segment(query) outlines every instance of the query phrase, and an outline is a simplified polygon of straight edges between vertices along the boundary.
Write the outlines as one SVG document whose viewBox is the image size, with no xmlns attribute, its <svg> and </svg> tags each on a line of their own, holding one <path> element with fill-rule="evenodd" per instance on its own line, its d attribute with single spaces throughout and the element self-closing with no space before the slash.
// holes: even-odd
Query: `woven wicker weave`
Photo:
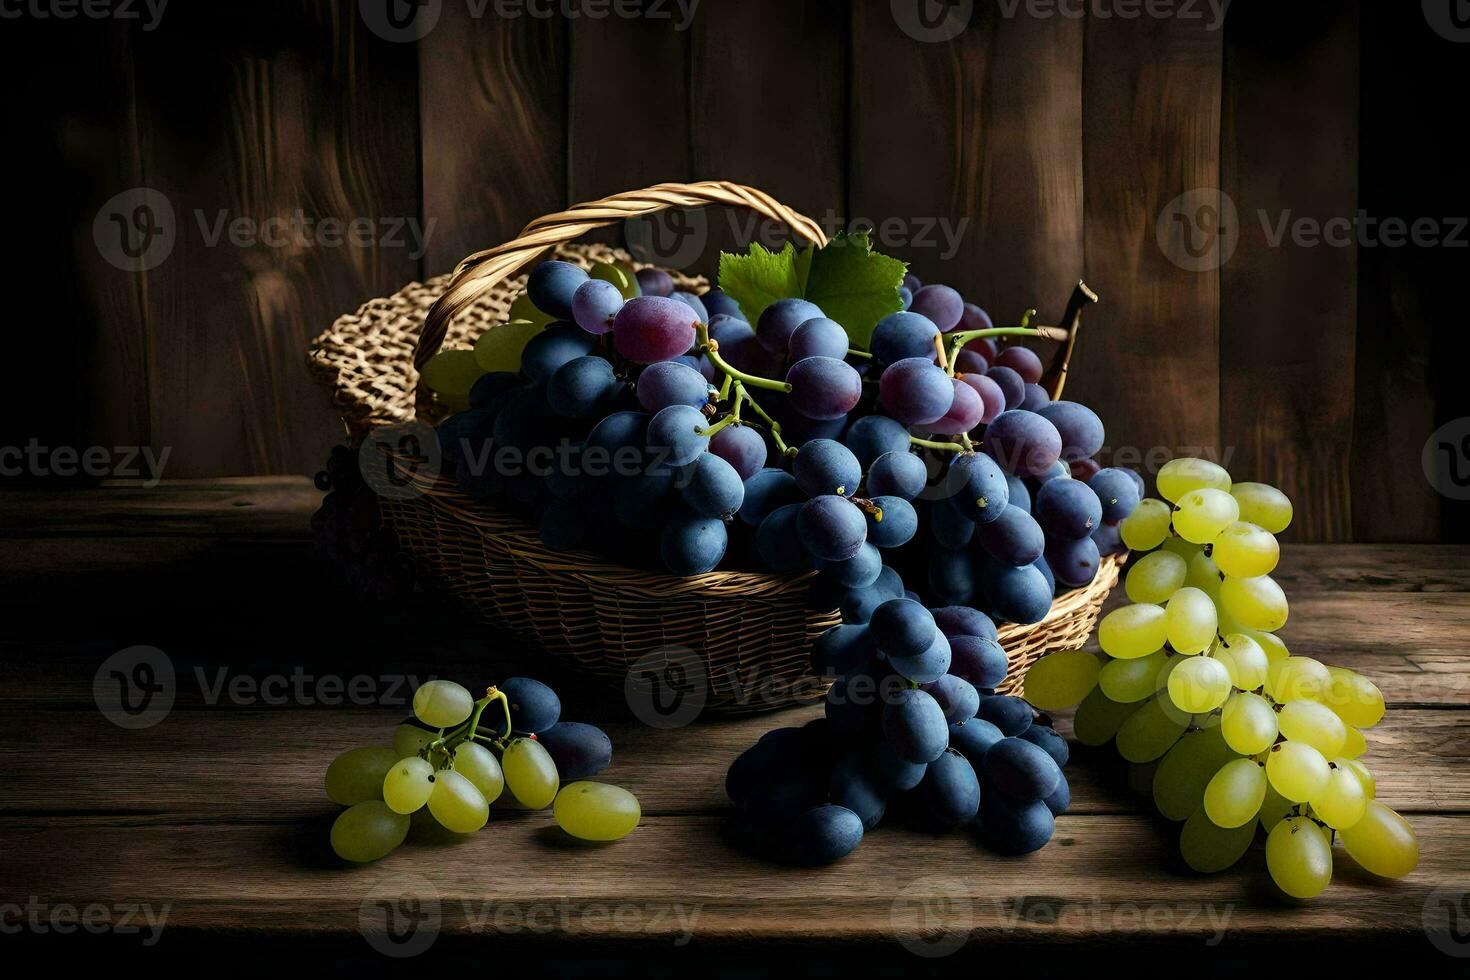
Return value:
<svg viewBox="0 0 1470 980">
<path fill-rule="evenodd" d="M 380 497 L 381 511 L 405 550 L 449 592 L 469 603 L 479 615 L 570 659 L 587 671 L 624 685 L 630 673 L 682 672 L 675 684 L 702 686 L 706 711 L 723 712 L 763 710 L 821 695 L 823 685 L 807 674 L 811 640 L 839 621 L 834 613 L 812 611 L 806 606 L 808 577 L 721 571 L 684 579 L 616 566 L 593 554 L 552 552 L 522 520 L 470 499 L 395 438 L 368 437 L 384 429 L 390 432 L 437 421 L 442 411 L 419 387 L 419 369 L 441 348 L 470 348 L 483 331 L 505 321 L 511 303 L 525 288 L 521 271 L 552 249 L 554 256 L 583 266 L 615 260 L 638 268 L 624 252 L 606 246 L 571 244 L 590 230 L 671 207 L 686 208 L 712 204 L 743 206 L 786 225 L 811 242 L 826 241 L 818 226 L 758 191 L 721 181 L 695 184 L 667 184 L 586 204 L 533 221 L 513 242 L 469 257 L 451 275 L 409 285 L 392 296 L 370 301 L 315 340 L 307 358 L 313 374 L 327 387 L 352 440 L 386 452 L 396 491 Z M 1090 587 L 1060 597 L 1042 623 L 1000 630 L 1012 667 L 1007 689 L 1020 690 L 1026 668 L 1046 652 L 1081 646 L 1090 635 L 1107 594 L 1117 582 L 1122 558 L 1108 558 Z M 1057 393 L 1065 377 L 1066 356 L 1053 365 L 1048 386 Z M 703 289 L 707 281 L 673 273 L 681 288 Z M 704 672 L 703 679 L 687 677 L 692 662 Z"/>
</svg>

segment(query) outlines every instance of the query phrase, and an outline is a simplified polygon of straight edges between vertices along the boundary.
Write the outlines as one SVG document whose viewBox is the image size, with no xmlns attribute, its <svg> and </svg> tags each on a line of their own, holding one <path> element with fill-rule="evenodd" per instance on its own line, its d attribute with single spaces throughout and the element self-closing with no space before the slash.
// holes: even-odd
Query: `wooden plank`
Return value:
<svg viewBox="0 0 1470 980">
<path fill-rule="evenodd" d="M 1422 474 L 1421 451 L 1437 427 L 1470 414 L 1470 397 L 1456 364 L 1463 360 L 1460 315 L 1466 233 L 1459 234 L 1460 247 L 1417 247 L 1402 234 L 1391 243 L 1382 226 L 1389 220 L 1409 226 L 1429 218 L 1442 237 L 1452 234 L 1452 216 L 1470 215 L 1470 198 L 1454 160 L 1453 135 L 1433 125 L 1429 115 L 1447 84 L 1465 75 L 1466 48 L 1435 34 L 1419 7 L 1364 3 L 1362 11 L 1362 64 L 1361 208 L 1374 221 L 1373 246 L 1360 249 L 1360 284 L 1352 479 L 1354 536 L 1360 540 L 1466 540 L 1470 505 L 1441 496 Z M 1413 72 L 1396 70 L 1406 57 L 1414 60 Z M 1398 150 L 1407 144 L 1417 148 L 1411 155 Z"/>
<path fill-rule="evenodd" d="M 848 0 L 745 0 L 737 4 L 711 4 L 701 7 L 691 32 L 690 87 L 694 171 L 703 177 L 731 180 L 760 189 L 831 230 L 847 216 L 847 84 L 849 77 Z M 708 241 L 695 267 L 703 271 L 716 269 L 720 250 L 746 249 L 752 240 L 771 246 L 790 238 L 789 229 L 753 224 L 755 217 L 744 211 L 713 209 L 707 212 Z"/>
<path fill-rule="evenodd" d="M 1146 17 L 1136 20 L 1088 17 L 1083 75 L 1085 187 L 1085 253 L 1087 281 L 1101 294 L 1101 304 L 1087 311 L 1066 394 L 1098 409 L 1106 422 L 1112 459 L 1125 465 L 1159 465 L 1151 450 L 1177 455 L 1221 455 L 1219 412 L 1219 273 L 1207 254 L 1198 272 L 1178 236 L 1184 229 L 1172 215 L 1195 216 L 1220 186 L 1218 157 L 1222 52 L 1222 32 L 1210 29 L 1208 19 Z M 1157 230 L 1161 216 L 1170 232 L 1161 243 Z M 1193 244 L 1204 248 L 1210 239 L 1196 236 Z"/>
<path fill-rule="evenodd" d="M 1358 196 L 1358 3 L 1295 3 L 1285 10 L 1243 5 L 1227 20 L 1221 188 L 1234 204 L 1240 244 L 1221 270 L 1220 377 L 1222 444 L 1232 451 L 1231 471 L 1282 488 L 1297 505 L 1292 540 L 1332 541 L 1352 538 L 1351 473 L 1353 469 L 1354 370 L 1358 248 L 1353 230 Z"/>
<path fill-rule="evenodd" d="M 614 16 L 575 19 L 570 26 L 568 141 L 568 197 L 571 202 L 582 202 L 667 181 L 686 181 L 703 175 L 696 173 L 692 149 L 689 88 L 690 30 L 682 28 L 676 6 L 656 0 L 631 0 Z M 589 240 L 623 243 L 622 229 L 614 228 L 589 236 Z"/>
<path fill-rule="evenodd" d="M 22 492 L 0 493 L 0 513 L 5 514 L 0 536 L 97 538 L 139 535 L 224 537 L 234 535 L 304 539 L 309 535 L 309 517 L 320 506 L 323 495 L 307 477 L 271 476 L 168 481 L 152 486 L 132 481 L 109 482 L 97 491 L 50 495 Z"/>
<path fill-rule="evenodd" d="M 1461 545 L 1438 545 L 1336 544 L 1328 546 L 1300 545 L 1284 544 L 1282 562 L 1273 576 L 1292 597 L 1301 592 L 1455 592 L 1470 591 L 1470 551 Z"/>
<path fill-rule="evenodd" d="M 314 471 L 342 433 L 325 396 L 302 367 L 306 343 L 340 315 L 417 277 L 418 172 L 415 142 L 415 65 L 412 47 L 375 38 L 349 0 L 326 0 L 280 8 L 274 21 L 263 22 L 256 3 L 231 1 L 169 12 L 154 31 L 137 35 L 137 99 L 150 110 L 139 115 L 139 141 L 146 180 L 173 203 L 178 237 L 171 257 L 153 273 L 147 308 L 156 338 L 152 431 L 158 443 L 172 448 L 171 475 Z"/>
<path fill-rule="evenodd" d="M 472 4 L 445 3 L 436 28 L 418 44 L 424 215 L 437 223 L 423 266 L 426 276 L 449 272 L 464 256 L 511 240 L 528 221 L 567 205 L 567 21 L 561 17 L 472 15 Z"/>
<path fill-rule="evenodd" d="M 607 939 L 897 941 L 922 914 L 923 935 L 992 947 L 1045 939 L 1123 941 L 1150 936 L 1241 940 L 1258 937 L 1422 937 L 1424 906 L 1434 887 L 1470 888 L 1470 822 L 1462 817 L 1422 817 L 1415 821 L 1423 855 L 1419 868 L 1403 881 L 1386 884 L 1365 874 L 1338 848 L 1335 880 L 1328 897 L 1286 910 L 1266 886 L 1260 846 L 1232 870 L 1211 877 L 1175 873 L 1173 830 L 1138 817 L 1062 817 L 1051 846 L 1020 860 L 987 854 L 964 833 L 933 837 L 900 832 L 872 834 L 852 857 L 828 869 L 782 869 L 737 855 L 723 838 L 723 822 L 713 817 L 653 817 L 624 841 L 597 849 L 593 874 L 587 848 L 569 845 L 542 817 L 507 821 L 454 846 L 411 846 L 367 868 L 341 868 L 324 850 L 328 807 L 322 807 L 320 819 L 185 825 L 128 816 L 0 818 L 11 852 L 12 879 L 54 903 L 167 903 L 169 928 L 183 934 L 214 927 L 266 935 L 357 933 L 364 902 L 406 894 L 436 900 L 443 934 L 497 933 L 534 915 L 544 939 Z"/>
<path fill-rule="evenodd" d="M 898 7 L 879 3 L 854 3 L 851 180 L 852 213 L 879 222 L 898 218 L 913 241 L 883 249 L 909 261 L 921 280 L 950 283 L 991 312 L 998 324 L 1014 324 L 1031 305 L 1054 323 L 1083 269 L 1082 142 L 1083 23 L 1075 18 L 1004 17 L 999 5 L 981 4 L 966 29 L 948 40 L 922 40 L 899 22 Z M 921 227 L 928 222 L 946 223 L 921 241 Z M 1101 387 L 1097 409 L 1110 417 Z"/>
</svg>

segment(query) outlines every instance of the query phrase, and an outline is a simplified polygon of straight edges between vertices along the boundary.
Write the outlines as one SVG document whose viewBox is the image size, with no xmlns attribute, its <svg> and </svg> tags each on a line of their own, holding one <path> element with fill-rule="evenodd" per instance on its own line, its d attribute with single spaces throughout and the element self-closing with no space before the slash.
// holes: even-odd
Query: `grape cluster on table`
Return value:
<svg viewBox="0 0 1470 980">
<path fill-rule="evenodd" d="M 1409 823 L 1375 797 L 1376 782 L 1360 758 L 1368 749 L 1363 733 L 1384 715 L 1384 697 L 1372 682 L 1355 672 L 1291 654 L 1277 633 L 1289 618 L 1286 593 L 1272 577 L 1281 553 L 1276 538 L 1293 519 L 1292 503 L 1278 489 L 1259 483 L 1235 483 L 1224 468 L 1203 459 L 1177 459 L 1164 465 L 1156 477 L 1161 499 L 1145 499 L 1119 529 L 1128 547 L 1144 555 L 1128 571 L 1124 584 L 1131 604 L 1108 613 L 1098 628 L 1100 654 L 1072 650 L 1044 657 L 1027 673 L 1027 696 L 1051 711 L 1076 705 L 1075 737 L 1089 746 L 1112 744 L 1131 767 L 1131 779 L 1169 820 L 1181 821 L 1180 850 L 1187 865 L 1203 873 L 1224 870 L 1242 858 L 1260 831 L 1266 835 L 1266 865 L 1277 886 L 1294 898 L 1320 895 L 1332 880 L 1335 838 L 1362 867 L 1382 877 L 1402 877 L 1418 864 L 1418 844 Z"/>
<path fill-rule="evenodd" d="M 353 748 L 338 755 L 325 770 L 325 792 L 332 801 L 347 808 L 335 818 L 329 838 L 334 852 L 344 860 L 362 864 L 388 856 L 417 829 L 425 837 L 472 834 L 487 825 L 490 809 L 508 789 L 516 807 L 536 811 L 551 806 L 556 823 L 571 836 L 592 841 L 616 841 L 631 832 L 642 818 L 638 801 L 627 789 L 589 779 L 610 765 L 612 748 L 608 736 L 594 725 L 560 720 L 561 700 L 550 687 L 532 678 L 516 677 L 488 689 L 481 699 L 451 680 L 429 680 L 414 691 L 412 717 L 393 730 L 390 745 Z"/>
</svg>

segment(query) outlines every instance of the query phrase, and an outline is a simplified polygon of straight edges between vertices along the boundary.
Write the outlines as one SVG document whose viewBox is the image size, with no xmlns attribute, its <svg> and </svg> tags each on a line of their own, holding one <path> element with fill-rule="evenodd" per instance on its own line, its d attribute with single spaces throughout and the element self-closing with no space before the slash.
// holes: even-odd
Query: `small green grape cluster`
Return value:
<svg viewBox="0 0 1470 980">
<path fill-rule="evenodd" d="M 431 680 L 414 691 L 414 720 L 396 726 L 390 746 L 358 747 L 339 754 L 326 769 L 325 790 L 331 801 L 347 807 L 334 821 L 330 835 L 332 850 L 344 860 L 361 863 L 379 860 L 403 844 L 418 816 L 453 834 L 472 834 L 487 825 L 490 807 L 508 789 L 518 807 L 537 811 L 552 805 L 555 821 L 571 836 L 594 841 L 616 841 L 631 832 L 642 818 L 637 797 L 621 787 L 579 778 L 599 772 L 610 759 L 610 742 L 595 726 L 559 721 L 560 703 L 549 687 L 526 678 L 513 678 L 501 688 L 491 686 L 478 701 L 467 688 L 448 680 Z M 504 714 L 503 725 L 481 717 L 493 706 Z M 514 704 L 505 687 L 517 692 L 527 705 Z M 544 743 L 551 743 L 562 756 L 562 768 Z M 563 787 L 561 769 L 579 779 Z"/>
<path fill-rule="evenodd" d="M 1203 459 L 1179 459 L 1162 466 L 1156 481 L 1163 500 L 1145 499 L 1119 529 L 1130 550 L 1149 553 L 1135 561 L 1125 579 L 1129 604 L 1104 616 L 1098 631 L 1101 655 L 1075 650 L 1054 654 L 1033 665 L 1024 683 L 1027 699 L 1046 711 L 1075 706 L 1074 734 L 1085 745 L 1113 743 L 1132 767 L 1131 780 L 1168 819 L 1184 822 L 1179 843 L 1186 863 L 1199 872 L 1217 872 L 1237 863 L 1254 840 L 1257 823 L 1266 834 L 1267 869 L 1281 890 L 1295 898 L 1314 898 L 1332 881 L 1334 835 L 1340 836 L 1349 854 L 1369 872 L 1392 879 L 1406 875 L 1418 864 L 1418 841 L 1406 820 L 1375 798 L 1375 780 L 1359 758 L 1368 748 L 1362 732 L 1385 714 L 1384 698 L 1374 683 L 1354 672 L 1293 655 L 1275 633 L 1288 621 L 1288 602 L 1272 575 L 1281 553 L 1276 538 L 1292 520 L 1292 504 L 1281 491 L 1260 483 L 1233 483 L 1225 469 Z"/>
</svg>

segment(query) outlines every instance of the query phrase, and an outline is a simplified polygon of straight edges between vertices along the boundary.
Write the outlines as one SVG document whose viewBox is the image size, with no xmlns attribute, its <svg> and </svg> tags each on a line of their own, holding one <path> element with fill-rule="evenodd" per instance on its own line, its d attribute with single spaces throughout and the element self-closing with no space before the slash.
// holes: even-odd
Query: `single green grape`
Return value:
<svg viewBox="0 0 1470 980">
<path fill-rule="evenodd" d="M 1340 757 L 1331 760 L 1333 765 L 1341 769 L 1345 769 L 1353 773 L 1358 779 L 1364 790 L 1365 795 L 1368 800 L 1373 800 L 1376 795 L 1376 781 L 1369 770 L 1360 759 Z"/>
<path fill-rule="evenodd" d="M 1117 733 L 1116 744 L 1120 755 L 1129 762 L 1139 763 L 1150 762 L 1163 756 L 1182 736 L 1188 726 L 1188 719 L 1181 720 L 1171 712 L 1166 710 L 1161 697 L 1154 697 L 1146 702 L 1123 722 Z"/>
<path fill-rule="evenodd" d="M 1144 556 L 1128 572 L 1125 581 L 1125 588 L 1128 598 L 1135 603 L 1163 604 L 1184 585 L 1188 567 L 1187 560 L 1170 551 L 1160 550 Z"/>
<path fill-rule="evenodd" d="M 1149 797 L 1162 759 L 1146 763 L 1129 763 L 1127 775 L 1129 787 L 1135 794 L 1144 797 Z"/>
<path fill-rule="evenodd" d="M 1267 701 L 1255 693 L 1239 692 L 1231 696 L 1225 703 L 1222 711 L 1221 730 L 1226 743 L 1235 751 L 1248 756 L 1256 755 L 1268 749 L 1276 740 L 1279 732 L 1276 714 Z"/>
<path fill-rule="evenodd" d="M 1172 671 L 1168 684 L 1168 697 L 1177 708 L 1192 715 L 1212 711 L 1225 703 L 1231 692 L 1231 683 L 1228 669 L 1220 661 L 1208 657 L 1191 657 Z"/>
<path fill-rule="evenodd" d="M 1168 643 L 1176 652 L 1189 655 L 1202 653 L 1210 649 L 1217 636 L 1218 618 L 1215 606 L 1208 595 L 1198 589 L 1186 587 L 1179 590 L 1170 598 L 1166 607 L 1166 626 Z"/>
<path fill-rule="evenodd" d="M 1214 773 L 1236 757 L 1223 740 L 1219 727 L 1186 733 L 1161 760 L 1154 778 L 1152 793 L 1156 807 L 1162 816 L 1173 821 L 1187 820 L 1201 805 L 1206 787 Z"/>
<path fill-rule="evenodd" d="M 1115 659 L 1103 666 L 1097 677 L 1098 688 L 1111 700 L 1120 703 L 1129 703 L 1142 701 L 1156 692 L 1159 675 L 1165 668 L 1169 658 L 1162 649 L 1146 657 L 1128 660 Z"/>
<path fill-rule="evenodd" d="M 455 833 L 472 833 L 484 826 L 488 819 L 488 803 L 485 797 L 468 778 L 454 771 L 444 770 L 436 774 L 431 794 L 428 800 L 429 811 L 442 826 Z"/>
<path fill-rule="evenodd" d="M 394 731 L 393 738 L 393 748 L 396 753 L 395 760 L 411 756 L 418 755 L 439 737 L 435 732 L 426 730 L 416 725 L 404 723 L 397 726 Z"/>
<path fill-rule="evenodd" d="M 436 354 L 424 367 L 421 377 L 423 384 L 437 394 L 455 402 L 467 404 L 471 388 L 486 371 L 480 365 L 473 350 L 447 350 Z"/>
<path fill-rule="evenodd" d="M 1242 520 L 1255 524 L 1273 535 L 1281 534 L 1290 524 L 1293 514 L 1292 504 L 1288 497 L 1278 489 L 1262 483 L 1240 483 L 1233 486 L 1230 491 L 1239 503 Z"/>
<path fill-rule="evenodd" d="M 1188 562 L 1196 555 L 1202 553 L 1202 546 L 1191 543 L 1171 533 L 1160 546 L 1161 550 L 1177 555 Z"/>
<path fill-rule="evenodd" d="M 1052 652 L 1031 666 L 1025 676 L 1024 696 L 1035 707 L 1048 711 L 1063 710 L 1077 705 L 1097 686 L 1101 665 L 1093 653 L 1077 650 Z"/>
<path fill-rule="evenodd" d="M 1135 604 L 1116 609 L 1103 618 L 1098 629 L 1099 644 L 1106 654 L 1121 659 L 1133 659 L 1147 656 L 1163 647 L 1167 639 L 1167 616 L 1163 607 L 1152 604 Z"/>
<path fill-rule="evenodd" d="M 1188 560 L 1185 585 L 1203 592 L 1218 604 L 1221 586 L 1223 578 L 1218 567 L 1211 556 L 1200 550 Z"/>
<path fill-rule="evenodd" d="M 1230 494 L 1222 490 L 1206 488 L 1190 491 L 1177 502 L 1172 521 L 1176 533 L 1187 541 L 1203 545 L 1213 542 L 1227 527 L 1239 518 L 1239 505 Z"/>
<path fill-rule="evenodd" d="M 1201 806 L 1184 823 L 1180 836 L 1180 851 L 1187 865 L 1197 872 L 1211 874 L 1225 870 L 1237 863 L 1249 848 L 1254 838 L 1254 827 L 1249 824 L 1235 828 L 1222 828 L 1214 824 Z"/>
<path fill-rule="evenodd" d="M 554 819 L 561 828 L 573 837 L 591 841 L 614 841 L 626 836 L 638 825 L 641 817 L 641 808 L 635 796 L 621 787 L 592 781 L 578 781 L 565 786 L 556 796 L 553 812 Z"/>
<path fill-rule="evenodd" d="M 1296 805 L 1283 797 L 1271 786 L 1268 777 L 1264 798 L 1259 815 L 1259 822 L 1262 829 L 1265 833 L 1269 834 L 1279 822 L 1291 814 Z"/>
<path fill-rule="evenodd" d="M 1321 700 L 1328 692 L 1331 680 L 1330 673 L 1324 665 L 1311 658 L 1294 656 L 1272 662 L 1269 666 L 1265 686 L 1266 693 L 1279 703 L 1301 700 Z"/>
<path fill-rule="evenodd" d="M 467 741 L 456 747 L 452 766 L 453 771 L 467 778 L 484 797 L 488 803 L 493 803 L 503 792 L 505 783 L 502 768 L 499 761 L 489 749 L 477 742 Z"/>
<path fill-rule="evenodd" d="M 1236 759 L 1221 767 L 1210 780 L 1203 794 L 1203 805 L 1210 820 L 1219 827 L 1229 829 L 1252 823 L 1257 817 L 1264 802 L 1268 780 L 1264 768 L 1253 759 Z"/>
<path fill-rule="evenodd" d="M 1345 726 L 1345 737 L 1343 745 L 1339 750 L 1339 756 L 1348 759 L 1358 759 L 1366 752 L 1367 748 L 1366 740 L 1361 731 L 1353 726 Z"/>
<path fill-rule="evenodd" d="M 1224 636 L 1218 643 L 1218 652 L 1228 654 L 1228 658 L 1221 658 L 1230 670 L 1232 685 L 1243 691 L 1251 691 L 1261 687 L 1265 683 L 1270 662 L 1263 648 L 1247 634 L 1233 633 Z"/>
<path fill-rule="evenodd" d="M 1284 703 L 1278 712 L 1278 724 L 1282 735 L 1290 741 L 1304 743 L 1314 747 L 1326 757 L 1330 758 L 1339 754 L 1346 739 L 1346 727 L 1338 716 L 1327 707 L 1315 701 L 1297 700 Z"/>
<path fill-rule="evenodd" d="M 1302 743 L 1286 741 L 1275 744 L 1267 754 L 1266 770 L 1271 783 L 1283 797 L 1295 803 L 1306 803 L 1322 792 L 1327 782 L 1330 770 L 1327 761 L 1316 748 Z"/>
<path fill-rule="evenodd" d="M 514 314 L 509 322 L 493 326 L 482 333 L 475 344 L 474 355 L 477 364 L 484 372 L 499 371 L 515 372 L 519 370 L 524 349 L 530 341 L 544 330 L 548 322 L 543 318 L 536 321 L 529 321 Z"/>
<path fill-rule="evenodd" d="M 1185 494 L 1198 489 L 1216 489 L 1229 492 L 1232 486 L 1231 478 L 1225 469 L 1210 461 L 1194 458 L 1178 458 L 1170 461 L 1162 466 L 1156 478 L 1156 482 L 1160 495 L 1170 502 L 1178 502 Z"/>
<path fill-rule="evenodd" d="M 1342 668 L 1328 666 L 1329 686 L 1320 699 L 1347 724 L 1359 728 L 1371 728 L 1381 720 L 1385 712 L 1385 701 L 1381 691 L 1372 681 L 1354 671 Z"/>
<path fill-rule="evenodd" d="M 434 728 L 443 729 L 459 725 L 469 718 L 474 709 L 474 697 L 466 688 L 452 681 L 442 680 L 430 680 L 419 687 L 414 693 L 413 708 L 415 716 L 421 721 Z"/>
<path fill-rule="evenodd" d="M 1333 766 L 1330 770 L 1328 781 L 1323 791 L 1311 801 L 1312 810 L 1327 826 L 1340 831 L 1354 825 L 1365 814 L 1368 801 L 1362 785 L 1355 774 L 1349 770 Z"/>
<path fill-rule="evenodd" d="M 389 854 L 404 841 L 410 827 L 410 819 L 407 815 L 395 812 L 380 800 L 369 800 L 357 804 L 342 812 L 335 820 L 330 832 L 330 840 L 333 851 L 344 860 L 360 863 L 375 861 Z"/>
<path fill-rule="evenodd" d="M 417 756 L 400 759 L 387 773 L 383 782 L 382 795 L 384 801 L 393 811 L 407 815 L 423 807 L 428 801 L 434 787 L 434 767 L 426 760 Z"/>
<path fill-rule="evenodd" d="M 1280 547 L 1275 537 L 1257 525 L 1242 521 L 1236 521 L 1228 526 L 1214 539 L 1212 553 L 1213 561 L 1224 575 L 1241 578 L 1250 578 L 1271 573 L 1277 566 L 1280 555 Z"/>
<path fill-rule="evenodd" d="M 529 809 L 542 809 L 552 804 L 556 797 L 559 784 L 559 777 L 554 761 L 540 742 L 529 738 L 520 738 L 511 742 L 504 752 L 501 762 L 506 785 L 516 800 Z"/>
<path fill-rule="evenodd" d="M 392 747 L 360 747 L 347 750 L 336 757 L 327 768 L 324 781 L 327 796 L 334 802 L 348 807 L 371 800 L 381 800 L 384 780 L 388 771 L 401 756 Z"/>
<path fill-rule="evenodd" d="M 1269 575 L 1264 575 L 1251 578 L 1240 578 L 1226 577 L 1220 587 L 1220 597 L 1224 610 L 1236 621 L 1257 630 L 1273 632 L 1285 624 L 1288 617 L 1288 604 L 1284 591 Z"/>
<path fill-rule="evenodd" d="M 1361 819 L 1339 833 L 1347 851 L 1363 868 L 1376 875 L 1387 878 L 1402 878 L 1418 866 L 1419 848 L 1416 835 L 1410 824 L 1399 814 L 1380 802 L 1370 801 Z"/>
<path fill-rule="evenodd" d="M 1286 894 L 1299 899 L 1313 898 L 1321 893 L 1330 884 L 1332 875 L 1332 858 L 1330 844 L 1320 828 L 1306 816 L 1295 816 L 1281 820 L 1268 835 L 1266 847 L 1267 866 L 1273 880 Z"/>
<path fill-rule="evenodd" d="M 529 293 L 523 291 L 513 302 L 508 312 L 507 321 L 512 322 L 524 322 L 534 325 L 538 330 L 547 326 L 556 318 L 552 315 L 542 312 L 531 300 Z M 509 369 L 514 370 L 520 366 L 518 357 L 515 366 Z"/>
<path fill-rule="evenodd" d="M 1073 732 L 1078 741 L 1085 745 L 1096 747 L 1103 745 L 1114 738 L 1123 723 L 1142 706 L 1136 703 L 1117 703 L 1106 697 L 1099 688 L 1094 688 L 1078 706 L 1073 721 Z"/>
<path fill-rule="evenodd" d="M 1145 498 L 1120 525 L 1120 534 L 1124 543 L 1131 550 L 1140 552 L 1149 551 L 1160 546 L 1170 536 L 1170 523 L 1172 512 L 1168 504 L 1154 498 Z"/>
<path fill-rule="evenodd" d="M 1290 656 L 1288 648 L 1274 633 L 1255 630 L 1248 627 L 1244 627 L 1233 631 L 1248 636 L 1259 644 L 1265 652 L 1269 661 L 1274 662 L 1285 659 Z"/>
<path fill-rule="evenodd" d="M 589 271 L 589 278 L 610 282 L 618 288 L 625 300 L 634 298 L 641 295 L 641 288 L 635 275 L 620 265 L 598 261 Z"/>
</svg>

